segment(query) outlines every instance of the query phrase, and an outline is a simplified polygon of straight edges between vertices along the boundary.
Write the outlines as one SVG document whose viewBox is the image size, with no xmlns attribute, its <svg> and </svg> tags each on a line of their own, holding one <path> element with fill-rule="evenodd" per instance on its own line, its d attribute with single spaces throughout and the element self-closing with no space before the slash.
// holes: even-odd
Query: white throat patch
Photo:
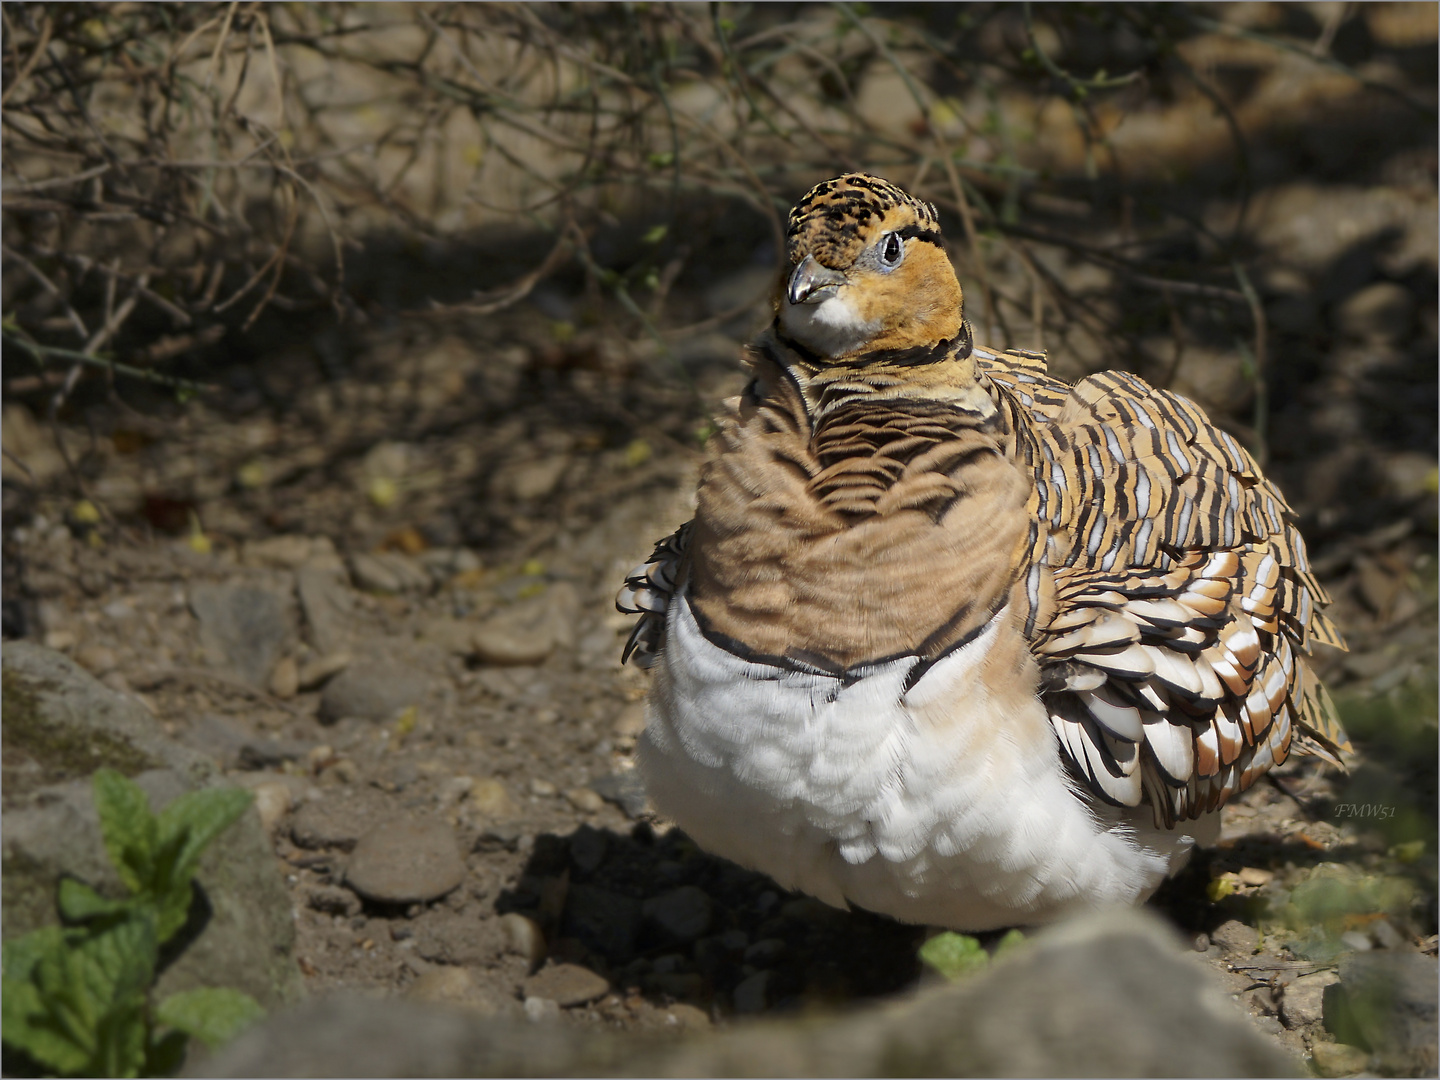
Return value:
<svg viewBox="0 0 1440 1080">
<path fill-rule="evenodd" d="M 881 326 L 877 321 L 862 319 L 844 295 L 844 285 L 836 293 L 816 304 L 793 305 L 782 299 L 779 320 L 781 329 L 786 336 L 800 343 L 820 356 L 837 356 L 852 352 L 875 335 Z"/>
</svg>

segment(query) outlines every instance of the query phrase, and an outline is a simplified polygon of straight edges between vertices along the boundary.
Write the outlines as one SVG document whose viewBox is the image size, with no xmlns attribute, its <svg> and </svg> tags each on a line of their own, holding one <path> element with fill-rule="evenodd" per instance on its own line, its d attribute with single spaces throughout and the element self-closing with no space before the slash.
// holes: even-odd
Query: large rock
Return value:
<svg viewBox="0 0 1440 1080">
<path fill-rule="evenodd" d="M 171 742 L 153 715 L 135 698 L 110 689 L 61 653 L 27 641 L 6 642 L 3 652 L 3 724 L 0 728 L 5 750 L 6 803 L 42 786 L 88 776 L 104 765 L 131 776 L 150 769 L 174 769 L 197 783 L 212 775 L 215 767 L 208 757 Z"/>
<path fill-rule="evenodd" d="M 91 794 L 90 774 L 106 765 L 136 779 L 157 809 L 183 792 L 214 779 L 214 765 L 208 758 L 170 742 L 152 715 L 134 699 L 102 685 L 64 656 L 28 642 L 9 642 L 3 655 L 5 777 L 3 832 L 3 937 L 8 940 L 56 921 L 55 893 L 61 875 L 71 875 L 114 897 L 126 894 L 106 855 Z M 183 954 L 163 972 L 158 985 L 161 995 L 198 986 L 232 986 L 250 993 L 269 1008 L 298 999 L 303 989 L 292 954 L 294 935 L 288 896 L 257 812 L 252 808 L 205 852 L 197 876 L 205 920 Z"/>
<path fill-rule="evenodd" d="M 1433 959 L 1412 951 L 1386 950 L 1346 955 L 1339 965 L 1339 981 L 1324 988 L 1324 1024 L 1341 1042 L 1363 1046 L 1374 1052 L 1385 1075 L 1430 1076 L 1437 1071 L 1437 995 L 1437 962 Z"/>
<path fill-rule="evenodd" d="M 304 990 L 293 955 L 295 935 L 288 894 L 256 810 L 252 807 L 205 851 L 195 878 L 201 919 L 198 932 L 156 983 L 158 996 L 199 987 L 232 987 L 247 992 L 269 1009 L 300 999 Z M 57 921 L 54 898 L 60 876 L 75 876 L 110 897 L 123 898 L 127 893 L 106 856 L 89 780 L 77 780 L 36 791 L 32 805 L 5 811 L 3 841 L 4 938 L 8 940 Z M 157 811 L 194 785 L 174 770 L 152 770 L 135 777 Z"/>
<path fill-rule="evenodd" d="M 1047 932 L 985 974 L 867 1010 L 830 1018 L 741 1024 L 724 1034 L 683 1041 L 477 1020 L 470 1014 L 406 1002 L 333 999 L 309 1002 L 246 1033 L 206 1064 L 201 1075 L 223 1077 L 266 1075 L 305 1076 L 777 1075 L 1122 1076 L 1303 1076 L 1298 1062 L 1286 1058 L 1220 990 L 1213 977 L 1168 928 L 1147 913 L 1124 911 L 1091 916 Z"/>
</svg>

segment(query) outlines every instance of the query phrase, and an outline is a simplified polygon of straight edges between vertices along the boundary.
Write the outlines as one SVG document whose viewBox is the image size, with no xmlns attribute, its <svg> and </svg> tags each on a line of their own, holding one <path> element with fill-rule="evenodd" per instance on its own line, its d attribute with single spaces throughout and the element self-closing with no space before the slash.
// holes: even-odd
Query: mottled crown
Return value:
<svg viewBox="0 0 1440 1080">
<path fill-rule="evenodd" d="M 920 236 L 939 244 L 938 216 L 934 206 L 912 196 L 887 180 L 863 173 L 851 173 L 816 184 L 790 211 L 787 232 L 787 256 L 792 265 L 809 253 L 823 265 L 837 269 L 849 266 L 864 247 L 875 239 L 876 227 L 883 221 L 888 228 L 902 229 L 909 235 Z"/>
</svg>

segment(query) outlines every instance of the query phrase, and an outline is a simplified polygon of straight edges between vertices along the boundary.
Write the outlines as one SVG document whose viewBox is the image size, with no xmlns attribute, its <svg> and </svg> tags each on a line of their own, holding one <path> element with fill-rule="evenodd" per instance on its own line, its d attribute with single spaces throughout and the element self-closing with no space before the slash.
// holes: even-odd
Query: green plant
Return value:
<svg viewBox="0 0 1440 1080">
<path fill-rule="evenodd" d="M 980 971 L 988 966 L 991 956 L 976 937 L 947 931 L 928 939 L 919 950 L 919 957 L 923 963 L 937 971 L 948 980 L 953 982 Z M 1025 939 L 1020 931 L 1012 929 L 1003 936 L 995 947 L 994 956 L 998 958 L 1023 944 Z"/>
<path fill-rule="evenodd" d="M 130 896 L 111 900 L 77 879 L 61 879 L 56 900 L 63 925 L 46 927 L 3 945 L 3 1041 L 61 1076 L 129 1077 L 166 1074 L 178 1067 L 190 1036 L 214 1047 L 226 1041 L 263 1014 L 260 1005 L 240 990 L 203 988 L 177 993 L 152 1006 L 149 993 L 156 976 L 161 948 L 185 926 L 194 896 L 192 880 L 203 850 L 244 812 L 253 796 L 236 788 L 188 792 L 154 815 L 142 789 L 112 769 L 99 769 L 92 781 L 106 851 Z"/>
</svg>

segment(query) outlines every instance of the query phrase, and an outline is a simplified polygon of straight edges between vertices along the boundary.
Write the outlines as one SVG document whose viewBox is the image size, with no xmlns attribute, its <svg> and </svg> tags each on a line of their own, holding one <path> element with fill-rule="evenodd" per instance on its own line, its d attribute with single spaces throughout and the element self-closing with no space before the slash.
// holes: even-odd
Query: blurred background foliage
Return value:
<svg viewBox="0 0 1440 1080">
<path fill-rule="evenodd" d="M 1436 5 L 1327 3 L 1119 4 L 5 4 L 3 8 L 3 271 L 6 531 L 50 500 L 74 527 L 172 533 L 198 521 L 233 536 L 305 528 L 372 546 L 385 527 L 325 512 L 303 483 L 380 440 L 461 432 L 467 416 L 493 426 L 515 406 L 492 382 L 452 381 L 439 365 L 403 375 L 444 388 L 436 400 L 385 412 L 379 390 L 331 395 L 345 407 L 306 412 L 315 385 L 391 384 L 421 342 L 460 334 L 493 366 L 518 354 L 531 404 L 562 430 L 604 415 L 580 442 L 640 467 L 656 445 L 692 451 L 734 367 L 735 345 L 765 319 L 787 206 L 812 183 L 846 169 L 874 170 L 936 203 L 982 341 L 1047 350 L 1062 377 L 1118 366 L 1196 397 L 1260 456 L 1295 505 L 1354 649 L 1323 662 L 1350 724 L 1385 767 L 1356 777 L 1368 798 L 1403 776 L 1407 811 L 1384 825 L 1398 842 L 1433 834 L 1435 753 Z M 459 486 L 414 481 L 407 510 L 416 521 L 443 501 L 466 542 L 502 547 L 524 529 L 501 519 L 481 482 L 507 442 L 469 448 Z M 275 424 L 214 435 L 203 456 L 180 452 L 209 422 L 259 415 Z M 143 451 L 159 458 L 139 479 L 114 463 Z M 294 505 L 247 512 L 289 483 Z M 293 448 L 322 432 L 339 446 Z"/>
</svg>

